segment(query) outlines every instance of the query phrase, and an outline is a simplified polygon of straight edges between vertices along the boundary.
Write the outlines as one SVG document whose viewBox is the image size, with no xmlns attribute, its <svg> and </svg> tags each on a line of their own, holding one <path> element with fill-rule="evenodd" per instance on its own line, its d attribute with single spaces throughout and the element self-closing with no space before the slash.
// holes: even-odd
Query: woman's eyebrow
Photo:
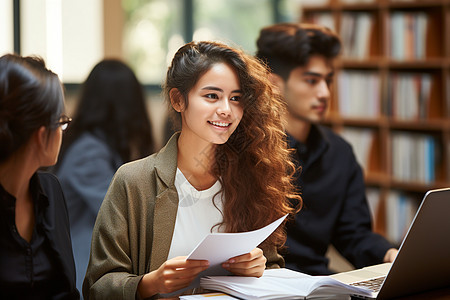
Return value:
<svg viewBox="0 0 450 300">
<path fill-rule="evenodd" d="M 218 91 L 223 93 L 224 92 L 223 89 L 219 88 L 220 87 L 210 86 L 206 86 L 200 89 L 203 90 L 213 90 Z M 238 89 L 239 90 L 233 90 L 232 93 L 242 93 L 242 90 Z"/>
<path fill-rule="evenodd" d="M 201 89 L 203 90 L 213 90 L 221 92 L 223 92 L 223 89 L 213 86 L 206 86 Z"/>
</svg>

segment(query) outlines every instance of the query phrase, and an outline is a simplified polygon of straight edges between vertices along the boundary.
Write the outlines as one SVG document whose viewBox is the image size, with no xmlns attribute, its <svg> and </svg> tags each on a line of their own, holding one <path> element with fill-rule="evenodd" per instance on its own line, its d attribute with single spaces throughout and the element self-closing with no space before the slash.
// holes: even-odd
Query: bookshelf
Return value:
<svg viewBox="0 0 450 300">
<path fill-rule="evenodd" d="M 450 0 L 302 0 L 301 22 L 318 23 L 329 27 L 339 34 L 343 43 L 343 53 L 336 63 L 336 74 L 329 114 L 325 123 L 344 136 L 353 146 L 360 164 L 364 167 L 365 178 L 373 211 L 375 230 L 396 244 L 400 242 L 415 210 L 427 190 L 450 186 Z"/>
</svg>

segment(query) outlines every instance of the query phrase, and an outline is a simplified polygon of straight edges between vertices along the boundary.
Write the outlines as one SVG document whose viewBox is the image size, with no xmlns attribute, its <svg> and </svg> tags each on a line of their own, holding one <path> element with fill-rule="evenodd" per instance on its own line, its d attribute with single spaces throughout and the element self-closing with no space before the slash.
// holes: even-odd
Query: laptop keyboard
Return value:
<svg viewBox="0 0 450 300">
<path fill-rule="evenodd" d="M 380 289 L 383 282 L 384 282 L 385 276 L 383 276 L 381 277 L 375 278 L 368 280 L 357 282 L 350 284 L 350 285 L 354 286 L 363 287 L 367 288 L 375 292 L 378 292 Z"/>
</svg>

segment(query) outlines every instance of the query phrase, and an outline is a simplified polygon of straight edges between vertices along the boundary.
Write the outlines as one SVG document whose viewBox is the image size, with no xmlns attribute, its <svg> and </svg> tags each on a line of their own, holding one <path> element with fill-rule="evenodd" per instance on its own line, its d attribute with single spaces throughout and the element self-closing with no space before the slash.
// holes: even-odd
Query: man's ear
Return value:
<svg viewBox="0 0 450 300">
<path fill-rule="evenodd" d="M 285 83 L 284 79 L 279 75 L 274 73 L 270 73 L 269 78 L 270 82 L 274 85 L 277 90 L 277 92 L 281 94 L 282 95 L 284 95 Z"/>
<path fill-rule="evenodd" d="M 183 111 L 185 107 L 185 103 L 182 95 L 178 89 L 176 88 L 172 88 L 169 93 L 170 101 L 172 106 L 177 112 L 181 112 Z"/>
</svg>

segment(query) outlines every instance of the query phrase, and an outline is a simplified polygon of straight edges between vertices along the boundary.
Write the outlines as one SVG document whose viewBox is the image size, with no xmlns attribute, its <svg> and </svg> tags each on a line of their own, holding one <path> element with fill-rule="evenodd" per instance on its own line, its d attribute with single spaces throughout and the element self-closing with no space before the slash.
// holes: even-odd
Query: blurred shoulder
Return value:
<svg viewBox="0 0 450 300">
<path fill-rule="evenodd" d="M 351 147 L 350 143 L 346 141 L 343 137 L 328 127 L 322 125 L 318 127 L 320 131 L 325 138 L 333 147 L 337 147 L 340 149 L 351 151 Z"/>
<path fill-rule="evenodd" d="M 71 144 L 67 151 L 69 153 L 73 155 L 74 154 L 82 155 L 94 150 L 98 152 L 102 152 L 109 151 L 107 143 L 100 138 L 89 132 L 84 133 Z"/>
<path fill-rule="evenodd" d="M 42 171 L 38 171 L 37 174 L 40 184 L 44 187 L 48 187 L 55 186 L 60 187 L 60 184 L 58 178 L 53 174 L 48 172 Z"/>
</svg>

